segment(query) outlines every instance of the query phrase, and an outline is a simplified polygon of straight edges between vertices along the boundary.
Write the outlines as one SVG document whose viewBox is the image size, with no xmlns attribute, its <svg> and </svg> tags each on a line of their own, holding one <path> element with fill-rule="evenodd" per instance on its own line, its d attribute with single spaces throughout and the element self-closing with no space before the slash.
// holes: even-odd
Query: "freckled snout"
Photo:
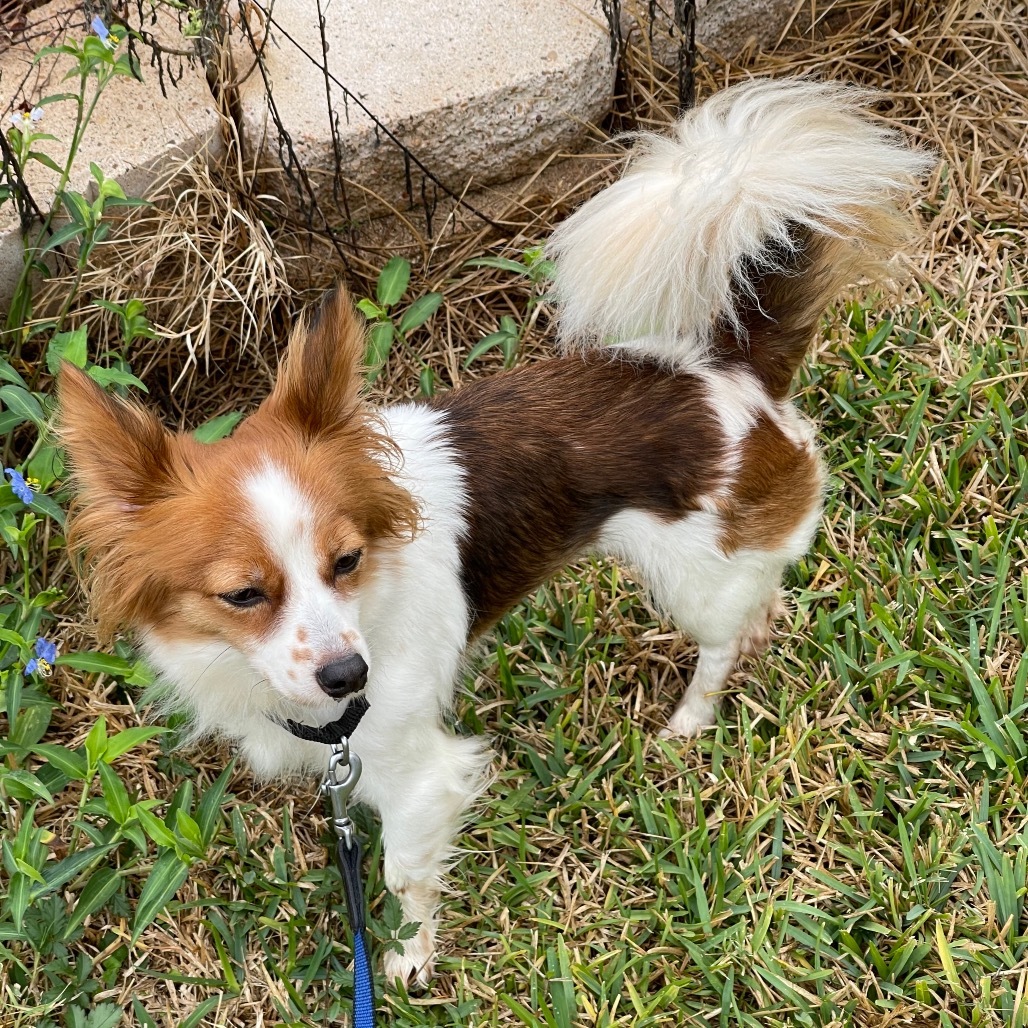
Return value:
<svg viewBox="0 0 1028 1028">
<path fill-rule="evenodd" d="M 318 684 L 327 695 L 333 698 L 342 698 L 363 689 L 367 682 L 368 666 L 364 659 L 356 652 L 345 657 L 331 661 L 320 668 L 315 675 Z"/>
</svg>

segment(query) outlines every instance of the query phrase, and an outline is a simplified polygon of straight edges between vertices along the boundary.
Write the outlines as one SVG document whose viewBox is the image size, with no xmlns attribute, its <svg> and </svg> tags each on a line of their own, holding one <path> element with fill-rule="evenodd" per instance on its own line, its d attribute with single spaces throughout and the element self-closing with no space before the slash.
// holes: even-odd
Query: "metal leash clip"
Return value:
<svg viewBox="0 0 1028 1028">
<path fill-rule="evenodd" d="M 328 769 L 320 787 L 322 794 L 330 798 L 332 810 L 332 825 L 337 838 L 345 843 L 347 849 L 352 848 L 355 838 L 354 824 L 348 815 L 347 803 L 360 778 L 362 767 L 359 757 L 354 753 L 350 752 L 348 740 L 331 743 L 331 752 Z"/>
</svg>

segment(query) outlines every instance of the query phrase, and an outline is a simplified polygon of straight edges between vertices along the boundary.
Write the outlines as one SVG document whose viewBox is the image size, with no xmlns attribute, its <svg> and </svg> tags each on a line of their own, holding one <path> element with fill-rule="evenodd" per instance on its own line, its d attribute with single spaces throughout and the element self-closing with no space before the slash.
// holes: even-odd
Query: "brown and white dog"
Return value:
<svg viewBox="0 0 1028 1028">
<path fill-rule="evenodd" d="M 905 198 L 930 159 L 863 114 L 864 93 L 809 81 L 754 81 L 726 90 L 685 116 L 671 137 L 641 136 L 626 174 L 561 224 L 549 244 L 565 355 L 480 381 L 428 401 L 373 411 L 361 399 L 364 332 L 342 290 L 295 332 L 273 392 L 229 439 L 208 446 L 166 430 L 152 414 L 106 395 L 82 372 L 66 367 L 60 381 L 63 433 L 80 495 L 71 535 L 92 559 L 91 602 L 102 632 L 130 628 L 167 689 L 168 706 L 190 712 L 196 735 L 234 740 L 259 775 L 321 770 L 326 747 L 293 739 L 268 716 L 327 723 L 362 691 L 371 705 L 352 742 L 365 767 L 358 795 L 382 815 L 386 881 L 421 931 L 386 963 L 389 976 L 430 976 L 441 882 L 463 812 L 480 788 L 488 757 L 484 741 L 452 735 L 443 723 L 468 646 L 532 588 L 588 551 L 630 563 L 661 609 L 700 646 L 696 670 L 665 731 L 686 736 L 712 723 L 716 701 L 741 653 L 764 648 L 784 568 L 807 550 L 818 523 L 824 478 L 811 427 L 787 400 L 790 385 L 828 301 L 894 251 L 908 229 Z"/>
</svg>

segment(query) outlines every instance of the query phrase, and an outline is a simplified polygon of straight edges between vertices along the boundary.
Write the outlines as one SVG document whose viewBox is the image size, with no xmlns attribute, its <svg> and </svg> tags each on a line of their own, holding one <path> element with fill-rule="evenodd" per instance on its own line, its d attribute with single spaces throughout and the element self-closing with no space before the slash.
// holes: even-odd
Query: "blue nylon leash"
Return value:
<svg viewBox="0 0 1028 1028">
<path fill-rule="evenodd" d="M 363 934 L 354 934 L 354 1007 L 353 1024 L 354 1028 L 374 1028 L 375 1020 L 375 1008 L 371 970 L 365 947 L 365 938 Z"/>
<path fill-rule="evenodd" d="M 353 977 L 353 1028 L 374 1028 L 375 1022 L 374 990 L 370 963 L 367 952 L 364 896 L 362 877 L 362 847 L 346 808 L 347 801 L 360 776 L 361 766 L 359 758 L 349 751 L 348 740 L 344 739 L 337 743 L 333 743 L 328 772 L 321 788 L 331 801 L 332 811 L 332 823 L 336 836 L 336 860 L 343 884 L 353 941 L 354 966 Z M 344 777 L 339 779 L 340 768 L 345 768 Z"/>
<path fill-rule="evenodd" d="M 358 755 L 350 752 L 349 737 L 369 707 L 367 701 L 362 695 L 349 704 L 343 716 L 336 722 L 317 728 L 290 721 L 275 719 L 279 725 L 298 738 L 326 743 L 331 747 L 328 769 L 319 789 L 331 803 L 331 822 L 336 838 L 336 861 L 342 880 L 353 941 L 353 1003 L 352 1028 L 375 1028 L 376 1021 L 373 979 L 367 945 L 364 894 L 362 876 L 362 847 L 354 825 L 348 814 L 347 803 L 360 777 L 361 763 Z"/>
</svg>

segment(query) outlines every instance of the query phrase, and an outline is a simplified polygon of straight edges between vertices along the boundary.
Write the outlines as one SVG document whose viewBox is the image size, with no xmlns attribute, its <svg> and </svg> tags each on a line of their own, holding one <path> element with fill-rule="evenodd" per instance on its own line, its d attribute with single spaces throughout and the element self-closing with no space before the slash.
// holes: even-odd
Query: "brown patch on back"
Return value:
<svg viewBox="0 0 1028 1028">
<path fill-rule="evenodd" d="M 740 444 L 740 464 L 728 497 L 719 503 L 724 524 L 720 542 L 727 555 L 741 549 L 775 550 L 782 547 L 801 522 L 821 501 L 823 476 L 820 463 L 812 448 L 792 442 L 773 421 L 760 414 L 754 427 Z"/>
<path fill-rule="evenodd" d="M 445 415 L 462 466 L 467 470 L 468 530 L 461 546 L 464 590 L 472 611 L 472 634 L 480 633 L 501 617 L 518 600 L 595 542 L 606 520 L 629 507 L 672 520 L 697 509 L 699 498 L 720 484 L 725 442 L 702 381 L 688 374 L 674 375 L 648 364 L 592 355 L 548 361 L 478 381 L 432 401 Z"/>
</svg>

